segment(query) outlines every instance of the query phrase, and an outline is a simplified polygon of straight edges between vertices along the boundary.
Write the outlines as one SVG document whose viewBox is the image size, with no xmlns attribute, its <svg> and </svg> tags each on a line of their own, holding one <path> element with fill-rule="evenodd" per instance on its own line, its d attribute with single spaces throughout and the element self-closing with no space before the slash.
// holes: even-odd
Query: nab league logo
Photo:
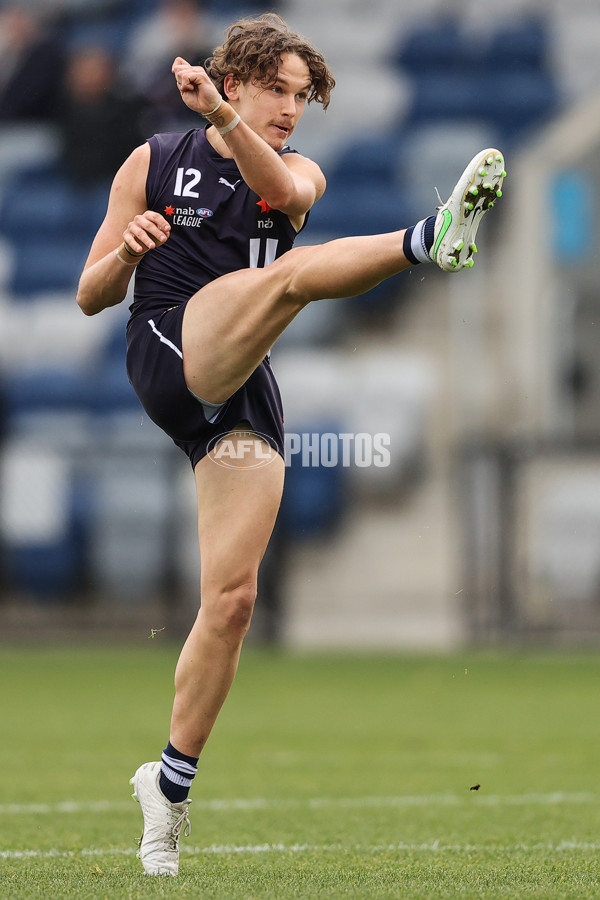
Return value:
<svg viewBox="0 0 600 900">
<path fill-rule="evenodd" d="M 190 207 L 183 208 L 167 205 L 163 211 L 166 216 L 172 217 L 171 221 L 173 225 L 178 225 L 190 227 L 200 227 L 204 219 L 214 216 L 211 209 L 203 207 L 196 208 Z"/>
</svg>

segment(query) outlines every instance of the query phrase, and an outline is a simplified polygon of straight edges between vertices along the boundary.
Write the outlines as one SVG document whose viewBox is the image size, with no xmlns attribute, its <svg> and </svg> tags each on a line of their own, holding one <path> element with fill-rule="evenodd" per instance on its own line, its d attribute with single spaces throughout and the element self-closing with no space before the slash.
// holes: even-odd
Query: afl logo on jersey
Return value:
<svg viewBox="0 0 600 900">
<path fill-rule="evenodd" d="M 196 211 L 197 215 L 204 218 L 213 216 L 213 211 L 207 208 L 198 208 Z"/>
</svg>

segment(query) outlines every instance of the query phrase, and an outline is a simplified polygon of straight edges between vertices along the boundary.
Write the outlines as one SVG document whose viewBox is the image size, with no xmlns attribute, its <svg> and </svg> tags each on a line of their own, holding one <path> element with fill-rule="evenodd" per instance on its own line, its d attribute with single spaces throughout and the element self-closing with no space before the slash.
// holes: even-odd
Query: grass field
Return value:
<svg viewBox="0 0 600 900">
<path fill-rule="evenodd" d="M 129 778 L 140 762 L 157 757 L 166 741 L 176 649 L 159 636 L 129 648 L 2 648 L 0 655 L 0 898 L 274 898 L 600 898 L 599 702 L 600 659 L 590 654 L 493 654 L 468 651 L 450 656 L 299 656 L 246 650 L 236 684 L 203 757 L 193 793 L 191 837 L 183 840 L 180 878 L 151 878 L 142 874 L 134 852 L 141 829 L 140 809 L 130 798 Z"/>
</svg>

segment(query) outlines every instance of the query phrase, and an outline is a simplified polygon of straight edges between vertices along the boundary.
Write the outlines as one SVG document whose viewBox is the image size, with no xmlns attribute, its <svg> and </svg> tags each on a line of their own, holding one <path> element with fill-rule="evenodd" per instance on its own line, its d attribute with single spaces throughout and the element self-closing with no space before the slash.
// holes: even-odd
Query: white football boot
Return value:
<svg viewBox="0 0 600 900">
<path fill-rule="evenodd" d="M 139 802 L 142 810 L 144 825 L 137 855 L 141 861 L 147 874 L 177 876 L 179 867 L 179 839 L 182 829 L 187 837 L 191 830 L 188 809 L 191 800 L 187 799 L 180 803 L 173 804 L 163 794 L 159 787 L 159 780 L 161 763 L 157 761 L 144 764 L 138 768 L 130 782 L 134 789 L 133 798 Z"/>
<path fill-rule="evenodd" d="M 477 251 L 475 236 L 484 213 L 494 206 L 496 199 L 502 196 L 502 185 L 506 172 L 504 168 L 504 155 L 494 148 L 480 151 L 467 166 L 447 202 L 439 207 L 435 223 L 434 242 L 430 252 L 431 259 L 444 271 L 453 272 L 474 266 L 473 256 Z"/>
</svg>

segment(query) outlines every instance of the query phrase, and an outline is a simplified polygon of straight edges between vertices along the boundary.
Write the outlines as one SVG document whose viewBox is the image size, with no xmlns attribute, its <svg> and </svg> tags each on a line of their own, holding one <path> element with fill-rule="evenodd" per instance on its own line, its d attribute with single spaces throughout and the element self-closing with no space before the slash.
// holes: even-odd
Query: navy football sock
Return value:
<svg viewBox="0 0 600 900">
<path fill-rule="evenodd" d="M 433 215 L 406 229 L 403 241 L 403 252 L 409 262 L 414 265 L 421 263 L 432 262 L 429 253 L 434 242 L 434 232 L 436 216 Z"/>
<path fill-rule="evenodd" d="M 162 754 L 159 787 L 166 798 L 172 803 L 179 803 L 187 798 L 192 782 L 197 770 L 198 757 L 187 756 L 179 751 L 169 742 Z"/>
</svg>

